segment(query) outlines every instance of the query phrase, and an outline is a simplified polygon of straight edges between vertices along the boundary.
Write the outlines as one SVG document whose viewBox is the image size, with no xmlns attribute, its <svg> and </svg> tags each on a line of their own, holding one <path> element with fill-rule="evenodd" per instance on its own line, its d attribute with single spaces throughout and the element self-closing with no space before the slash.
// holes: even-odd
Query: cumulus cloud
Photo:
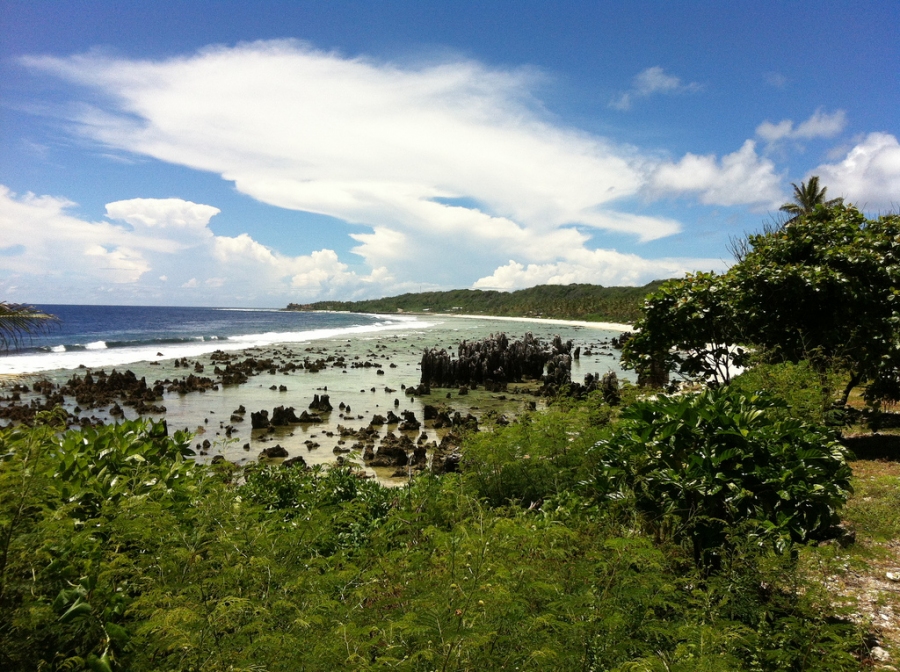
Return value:
<svg viewBox="0 0 900 672">
<path fill-rule="evenodd" d="M 673 219 L 634 216 L 617 210 L 616 201 L 639 193 L 646 183 L 646 161 L 631 149 L 550 121 L 533 98 L 538 75 L 530 69 L 494 69 L 463 59 L 416 68 L 323 52 L 297 42 L 277 41 L 208 49 L 193 55 L 161 61 L 134 61 L 93 54 L 65 58 L 37 57 L 23 59 L 28 66 L 84 86 L 100 95 L 88 105 L 89 95 L 73 120 L 81 133 L 107 147 L 215 173 L 234 183 L 238 191 L 277 207 L 328 215 L 369 230 L 355 233 L 356 251 L 372 270 L 388 266 L 408 281 L 419 266 L 434 268 L 449 257 L 472 258 L 495 252 L 487 264 L 496 264 L 505 254 L 544 262 L 573 245 L 581 247 L 589 237 L 571 227 L 630 234 L 638 240 L 653 240 L 681 230 Z M 639 95 L 695 89 L 695 85 L 675 83 L 660 69 L 649 69 L 635 80 Z M 182 228 L 200 233 L 208 211 L 181 212 Z M 155 227 L 153 216 L 142 210 L 148 221 L 137 220 L 123 205 L 112 214 L 135 226 Z M 478 208 L 449 204 L 463 200 L 479 203 Z"/>
<path fill-rule="evenodd" d="M 765 121 L 757 127 L 756 134 L 768 143 L 773 144 L 783 139 L 800 140 L 807 140 L 817 138 L 829 138 L 834 137 L 843 131 L 847 122 L 845 110 L 838 110 L 830 114 L 819 109 L 808 119 L 795 126 L 792 120 L 783 120 L 776 123 Z"/>
<path fill-rule="evenodd" d="M 512 290 L 530 287 L 539 284 L 564 285 L 574 283 L 588 283 L 608 286 L 645 284 L 651 280 L 680 276 L 687 272 L 698 271 L 723 271 L 727 265 L 720 259 L 690 259 L 668 258 L 648 260 L 633 254 L 626 254 L 611 250 L 581 250 L 568 260 L 545 264 L 524 264 L 511 260 L 506 264 L 497 268 L 491 275 L 481 278 L 474 284 L 474 288 L 505 290 Z"/>
<path fill-rule="evenodd" d="M 772 161 L 757 154 L 754 141 L 748 139 L 739 150 L 718 159 L 713 155 L 696 155 L 689 153 L 676 163 L 670 162 L 660 164 L 651 176 L 650 183 L 653 190 L 661 194 L 696 194 L 702 203 L 710 205 L 752 205 L 762 207 L 778 207 L 778 203 L 783 202 L 781 180 Z"/>
<path fill-rule="evenodd" d="M 394 278 L 382 268 L 363 275 L 338 262 L 335 252 L 323 249 L 309 255 L 289 256 L 277 253 L 245 234 L 233 237 L 217 236 L 207 227 L 218 208 L 179 199 L 135 199 L 107 204 L 106 215 L 115 221 L 87 222 L 68 213 L 75 204 L 63 198 L 30 194 L 18 196 L 0 184 L 0 239 L 8 243 L 0 276 L 0 285 L 8 295 L 13 290 L 28 294 L 22 298 L 34 302 L 148 301 L 179 302 L 179 294 L 160 294 L 158 282 L 167 283 L 170 279 L 181 289 L 190 290 L 189 301 L 220 305 L 282 305 L 290 300 L 309 300 L 331 296 L 340 288 L 342 295 L 351 296 L 376 285 L 378 290 L 386 290 Z M 150 270 L 156 271 L 155 280 L 144 279 Z"/>
<path fill-rule="evenodd" d="M 3 270 L 10 274 L 39 274 L 51 282 L 69 283 L 70 279 L 60 280 L 65 277 L 80 278 L 91 277 L 103 282 L 122 284 L 134 282 L 150 268 L 144 254 L 145 248 L 158 246 L 158 241 L 134 234 L 107 222 L 85 222 L 69 215 L 66 211 L 75 204 L 63 198 L 48 196 L 39 196 L 29 193 L 17 198 L 7 187 L 0 185 L 0 239 L 18 252 L 4 259 Z"/>
<path fill-rule="evenodd" d="M 848 201 L 870 210 L 896 211 L 900 205 L 900 144 L 895 136 L 887 133 L 870 133 L 846 153 L 845 157 L 840 162 L 822 164 L 813 170 L 809 175 L 818 175 L 822 184 L 828 187 L 829 196 L 842 196 Z"/>
<path fill-rule="evenodd" d="M 209 205 L 199 204 L 175 198 L 157 199 L 138 198 L 106 204 L 106 216 L 111 219 L 124 221 L 136 227 L 191 230 L 199 230 L 208 234 L 207 226 L 212 217 L 220 213 L 219 209 Z"/>
<path fill-rule="evenodd" d="M 636 99 L 648 97 L 657 94 L 690 93 L 701 90 L 703 86 L 698 83 L 683 83 L 680 78 L 667 74 L 659 65 L 645 69 L 635 76 L 631 90 L 623 93 L 610 102 L 610 107 L 621 111 L 629 110 Z"/>
</svg>

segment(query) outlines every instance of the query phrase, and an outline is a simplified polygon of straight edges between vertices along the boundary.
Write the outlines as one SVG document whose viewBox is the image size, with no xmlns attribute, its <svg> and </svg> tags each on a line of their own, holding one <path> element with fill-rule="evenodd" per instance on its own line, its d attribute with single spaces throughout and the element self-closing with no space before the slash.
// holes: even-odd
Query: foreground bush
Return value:
<svg viewBox="0 0 900 672">
<path fill-rule="evenodd" d="M 468 474 L 418 477 L 407 488 L 389 489 L 340 469 L 323 471 L 253 466 L 242 485 L 233 485 L 231 470 L 194 465 L 184 458 L 185 436 L 166 436 L 159 424 L 136 423 L 60 435 L 54 427 L 0 431 L 0 538 L 3 542 L 3 591 L 0 597 L 0 670 L 265 670 L 269 672 L 305 670 L 855 670 L 861 633 L 835 618 L 820 587 L 803 581 L 789 557 L 767 553 L 756 544 L 736 539 L 722 559 L 722 572 L 710 575 L 698 570 L 678 546 L 657 543 L 632 525 L 638 513 L 583 496 L 573 483 L 590 465 L 596 407 L 577 407 L 526 426 L 497 430 L 496 439 L 507 446 L 509 462 L 522 461 L 514 446 L 530 439 L 539 471 L 506 481 L 502 455 L 492 463 L 500 482 Z M 521 494 L 557 468 L 559 477 L 538 493 L 540 504 Z M 489 494 L 500 484 L 497 507 Z"/>
<path fill-rule="evenodd" d="M 783 551 L 791 544 L 824 538 L 839 521 L 838 512 L 850 492 L 850 474 L 846 449 L 825 430 L 786 416 L 786 402 L 761 394 L 744 396 L 739 390 L 726 387 L 678 397 L 665 397 L 639 402 L 625 410 L 612 436 L 596 444 L 599 464 L 593 484 L 599 497 L 631 501 L 656 535 L 689 540 L 697 565 L 716 564 L 729 533 L 738 529 Z"/>
</svg>

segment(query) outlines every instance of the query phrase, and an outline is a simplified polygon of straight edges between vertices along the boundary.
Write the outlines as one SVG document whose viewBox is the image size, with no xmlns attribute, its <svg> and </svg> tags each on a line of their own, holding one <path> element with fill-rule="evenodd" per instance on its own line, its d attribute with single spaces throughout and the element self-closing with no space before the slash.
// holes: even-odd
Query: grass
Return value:
<svg viewBox="0 0 900 672">
<path fill-rule="evenodd" d="M 888 652 L 892 661 L 900 660 L 900 582 L 888 578 L 888 574 L 900 574 L 900 462 L 886 459 L 862 459 L 852 462 L 854 492 L 843 511 L 843 523 L 855 532 L 855 542 L 845 547 L 830 543 L 810 550 L 804 558 L 805 568 L 811 578 L 820 580 L 837 608 L 844 611 L 846 616 L 872 633 L 870 646 L 879 645 Z"/>
</svg>

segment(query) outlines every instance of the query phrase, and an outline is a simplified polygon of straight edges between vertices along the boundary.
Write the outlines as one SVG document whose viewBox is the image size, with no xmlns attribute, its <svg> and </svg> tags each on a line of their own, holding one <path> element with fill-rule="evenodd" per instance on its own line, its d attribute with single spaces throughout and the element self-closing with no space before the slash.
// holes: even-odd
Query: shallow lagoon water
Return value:
<svg viewBox="0 0 900 672">
<path fill-rule="evenodd" d="M 408 397 L 402 388 L 419 385 L 421 355 L 426 348 L 442 347 L 454 353 L 461 340 L 477 340 L 503 332 L 512 340 L 521 339 L 527 331 L 546 342 L 557 335 L 584 349 L 590 348 L 594 353 L 573 362 L 572 379 L 580 382 L 587 373 L 615 372 L 620 378 L 633 379 L 632 374 L 619 368 L 618 354 L 607 346 L 608 340 L 621 332 L 585 326 L 438 316 L 429 316 L 419 320 L 411 319 L 375 330 L 306 336 L 292 342 L 272 342 L 245 349 L 239 354 L 284 361 L 344 356 L 347 368 L 329 366 L 315 373 L 308 370 L 252 376 L 246 383 L 186 394 L 166 393 L 161 403 L 166 409 L 164 416 L 171 430 L 184 429 L 194 433 L 197 446 L 209 439 L 211 446 L 203 460 L 218 455 L 238 464 L 257 460 L 261 449 L 279 444 L 292 456 L 302 455 L 308 464 L 333 463 L 336 457 L 333 449 L 340 445 L 339 424 L 355 431 L 368 425 L 373 415 L 410 410 L 422 421 L 424 404 L 442 405 L 481 418 L 487 410 L 514 416 L 534 401 L 540 409 L 544 400 L 514 390 L 528 386 L 510 385 L 510 391 L 500 394 L 477 389 L 462 397 L 457 390 L 435 389 L 426 397 Z M 129 369 L 149 382 L 186 377 L 196 361 L 205 368 L 199 375 L 214 378 L 210 349 L 192 356 L 184 354 L 182 347 L 173 346 L 152 352 L 153 362 L 145 360 L 117 366 L 118 370 Z M 273 432 L 250 429 L 250 412 L 264 409 L 270 412 L 277 406 L 294 407 L 298 415 L 307 409 L 315 394 L 328 394 L 335 410 L 322 416 L 325 422 L 278 428 Z M 85 370 L 66 368 L 15 377 L 26 385 L 42 377 L 61 384 L 75 374 L 84 375 Z M 429 440 L 439 441 L 444 431 L 424 426 L 410 437 L 414 439 L 424 430 Z M 390 477 L 393 469 L 367 470 L 385 482 L 404 482 Z M 242 404 L 247 411 L 244 422 L 231 422 L 231 414 Z M 381 364 L 382 376 L 377 368 L 351 368 L 353 363 L 368 362 Z M 190 368 L 175 367 L 175 357 L 188 357 Z M 359 451 L 345 454 L 345 458 L 362 465 Z M 105 411 L 83 412 L 113 422 Z M 127 418 L 137 417 L 133 409 L 123 406 Z M 231 439 L 226 436 L 225 426 L 233 425 Z M 69 410 L 75 407 L 74 399 L 67 399 Z M 349 448 L 355 440 L 348 438 L 343 448 Z M 382 427 L 381 436 L 395 428 Z M 94 367 L 110 372 L 114 366 Z M 350 407 L 349 411 L 339 410 L 340 403 Z M 313 449 L 306 442 L 320 444 Z"/>
</svg>

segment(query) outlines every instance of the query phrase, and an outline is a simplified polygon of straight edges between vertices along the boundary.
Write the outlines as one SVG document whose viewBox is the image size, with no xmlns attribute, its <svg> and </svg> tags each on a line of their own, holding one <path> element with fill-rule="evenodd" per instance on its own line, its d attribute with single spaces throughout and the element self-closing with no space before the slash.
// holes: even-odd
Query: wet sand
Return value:
<svg viewBox="0 0 900 672">
<path fill-rule="evenodd" d="M 280 369 L 305 360 L 329 360 L 317 373 L 307 369 L 272 374 L 268 370 L 239 385 L 217 385 L 218 389 L 184 394 L 167 391 L 159 403 L 167 409 L 165 413 L 145 416 L 166 419 L 170 430 L 184 429 L 195 434 L 194 443 L 200 460 L 209 460 L 218 455 L 239 464 L 257 460 L 261 450 L 279 444 L 293 457 L 301 455 L 308 464 L 334 463 L 338 451 L 348 450 L 355 440 L 341 435 L 341 427 L 355 431 L 368 426 L 373 415 L 410 410 L 424 426 L 408 434 L 415 441 L 424 430 L 429 441 L 439 441 L 447 430 L 430 427 L 423 419 L 426 404 L 475 415 L 482 424 L 493 416 L 514 416 L 533 404 L 542 409 L 546 401 L 529 393 L 540 384 L 511 384 L 505 393 L 491 393 L 478 388 L 461 397 L 456 389 L 434 389 L 424 398 L 405 394 L 405 389 L 420 383 L 419 363 L 424 349 L 438 347 L 455 353 L 460 340 L 477 340 L 502 332 L 515 341 L 529 331 L 544 342 L 558 335 L 582 348 L 581 359 L 573 362 L 572 379 L 580 382 L 587 373 L 615 372 L 622 378 L 633 379 L 618 366 L 618 353 L 610 348 L 608 338 L 619 335 L 627 325 L 604 325 L 518 318 L 429 315 L 430 328 L 362 335 L 349 338 L 330 338 L 239 351 L 237 361 L 250 356 L 260 359 L 271 358 Z M 270 415 L 276 406 L 294 407 L 297 415 L 308 408 L 315 394 L 328 394 L 334 411 L 322 415 L 323 423 L 294 425 L 266 430 L 250 430 L 250 413 L 266 409 Z M 162 348 L 158 361 L 134 363 L 126 367 L 148 383 L 185 378 L 198 365 L 204 370 L 193 375 L 217 378 L 214 369 L 218 364 L 210 354 L 188 359 L 188 368 L 175 365 Z M 59 385 L 86 370 L 51 371 L 15 379 L 30 385 L 43 378 Z M 386 483 L 403 483 L 406 479 L 392 478 L 395 468 L 365 469 Z M 80 414 L 114 423 L 107 408 L 86 410 Z M 362 466 L 360 450 L 340 454 L 345 458 Z M 246 410 L 243 421 L 234 421 L 232 413 L 242 404 Z M 398 434 L 396 425 L 379 427 L 380 438 L 390 431 Z M 131 407 L 123 406 L 126 418 L 138 417 Z M 72 412 L 76 400 L 67 397 L 65 405 Z M 21 395 L 24 403 L 39 395 Z"/>
</svg>

